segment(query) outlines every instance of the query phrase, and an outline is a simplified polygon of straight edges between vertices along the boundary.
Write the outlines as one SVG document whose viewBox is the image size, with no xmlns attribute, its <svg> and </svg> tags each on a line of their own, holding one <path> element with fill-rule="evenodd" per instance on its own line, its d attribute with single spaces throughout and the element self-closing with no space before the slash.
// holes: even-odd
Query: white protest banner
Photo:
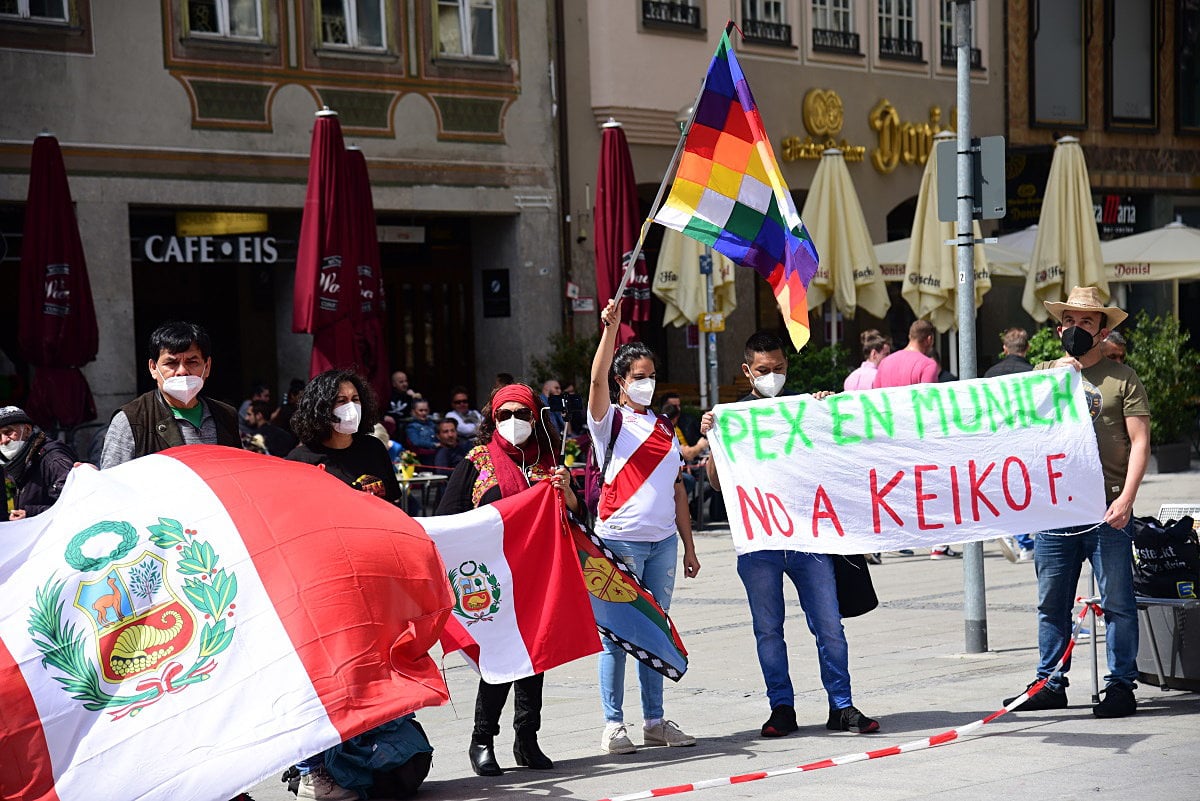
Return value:
<svg viewBox="0 0 1200 801">
<path fill-rule="evenodd" d="M 820 402 L 805 394 L 717 406 L 711 438 L 736 552 L 784 549 L 836 554 L 867 553 L 981 540 L 1103 520 L 1106 507 L 1102 470 L 1085 388 L 1079 372 L 1066 368 L 993 378 L 836 394 Z"/>
</svg>

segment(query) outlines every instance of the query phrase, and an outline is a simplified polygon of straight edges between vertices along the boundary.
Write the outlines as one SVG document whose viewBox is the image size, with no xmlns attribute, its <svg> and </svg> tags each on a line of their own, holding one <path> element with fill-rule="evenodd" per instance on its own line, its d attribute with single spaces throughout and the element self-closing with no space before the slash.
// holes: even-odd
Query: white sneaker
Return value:
<svg viewBox="0 0 1200 801">
<path fill-rule="evenodd" d="M 677 747 L 696 746 L 696 739 L 680 730 L 673 721 L 664 720 L 650 727 L 644 727 L 643 732 L 644 745 L 648 746 L 655 745 Z"/>
<path fill-rule="evenodd" d="M 625 724 L 611 722 L 606 724 L 601 738 L 600 747 L 601 751 L 612 754 L 625 754 L 634 753 L 637 749 L 628 736 Z"/>
<path fill-rule="evenodd" d="M 1015 563 L 1019 560 L 1016 544 L 1014 539 L 1010 537 L 999 537 L 997 542 L 1005 558 L 1011 563 Z"/>
<path fill-rule="evenodd" d="M 1026 562 L 1033 561 L 1034 557 L 1034 549 L 1030 548 L 1020 548 L 1017 561 L 1022 562 Z"/>
<path fill-rule="evenodd" d="M 297 790 L 297 799 L 313 799 L 317 801 L 359 801 L 359 794 L 336 784 L 324 768 L 317 768 L 311 772 L 301 776 L 299 786 Z"/>
</svg>

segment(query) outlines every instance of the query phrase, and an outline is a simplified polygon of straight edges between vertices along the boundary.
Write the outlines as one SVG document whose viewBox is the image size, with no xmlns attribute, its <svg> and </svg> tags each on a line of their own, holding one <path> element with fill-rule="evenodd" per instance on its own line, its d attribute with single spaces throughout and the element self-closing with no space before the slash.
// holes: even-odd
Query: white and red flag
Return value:
<svg viewBox="0 0 1200 801">
<path fill-rule="evenodd" d="M 600 643 L 576 545 L 563 523 L 561 501 L 547 481 L 531 489 L 463 514 L 437 518 L 422 518 L 422 522 L 441 553 L 455 598 L 453 611 L 441 637 L 445 652 L 459 650 L 489 683 L 511 682 L 600 651 Z"/>
<path fill-rule="evenodd" d="M 306 465 L 215 446 L 188 446 L 153 455 L 101 472 L 83 468 L 73 471 L 58 505 L 40 516 L 0 525 L 0 797 L 33 801 L 115 799 L 138 801 L 232 797 L 283 767 L 406 713 L 448 700 L 446 687 L 428 650 L 437 639 L 454 604 L 441 558 L 421 526 L 393 506 Z"/>
</svg>

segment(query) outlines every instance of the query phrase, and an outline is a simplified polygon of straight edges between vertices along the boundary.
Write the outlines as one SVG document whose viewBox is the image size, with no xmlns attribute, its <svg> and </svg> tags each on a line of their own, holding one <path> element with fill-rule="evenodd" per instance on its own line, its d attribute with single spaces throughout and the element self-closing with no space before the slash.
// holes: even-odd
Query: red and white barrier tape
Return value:
<svg viewBox="0 0 1200 801">
<path fill-rule="evenodd" d="M 774 777 L 811 771 L 922 750 L 948 743 L 973 733 L 984 725 L 1019 707 L 1044 687 L 1049 677 L 1036 682 L 1005 706 L 982 719 L 920 740 L 870 751 L 850 754 L 797 766 L 755 772 L 653 789 L 611 797 L 601 801 L 632 801 L 686 793 L 710 788 L 751 782 Z M 1102 611 L 1094 599 L 1076 598 L 1084 604 L 1074 624 L 1071 639 L 1051 674 L 1055 676 L 1069 658 L 1086 615 L 1091 608 L 1100 616 Z"/>
</svg>

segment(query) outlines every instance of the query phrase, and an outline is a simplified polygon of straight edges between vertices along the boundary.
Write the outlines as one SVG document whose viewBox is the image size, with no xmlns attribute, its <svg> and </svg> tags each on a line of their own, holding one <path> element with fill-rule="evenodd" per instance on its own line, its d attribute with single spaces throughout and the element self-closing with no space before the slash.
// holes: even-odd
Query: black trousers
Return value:
<svg viewBox="0 0 1200 801">
<path fill-rule="evenodd" d="M 513 682 L 492 685 L 481 679 L 477 693 L 473 737 L 477 740 L 490 740 L 500 733 L 500 717 L 511 687 L 515 685 L 514 700 L 514 718 L 513 723 L 517 739 L 534 739 L 540 727 L 543 692 L 544 674 L 539 673 Z"/>
</svg>

